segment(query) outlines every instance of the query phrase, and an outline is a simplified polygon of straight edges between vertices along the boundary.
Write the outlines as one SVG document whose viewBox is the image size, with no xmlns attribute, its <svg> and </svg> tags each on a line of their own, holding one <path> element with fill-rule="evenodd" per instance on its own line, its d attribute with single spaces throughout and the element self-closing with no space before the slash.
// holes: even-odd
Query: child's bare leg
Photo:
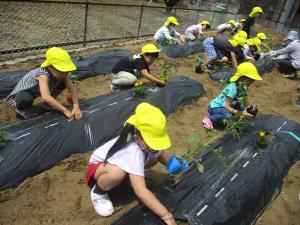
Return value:
<svg viewBox="0 0 300 225">
<path fill-rule="evenodd" d="M 104 191 L 108 191 L 117 186 L 123 181 L 126 175 L 126 173 L 117 166 L 108 163 L 105 165 L 103 164 L 98 167 L 94 175 L 94 178 L 98 186 Z"/>
</svg>

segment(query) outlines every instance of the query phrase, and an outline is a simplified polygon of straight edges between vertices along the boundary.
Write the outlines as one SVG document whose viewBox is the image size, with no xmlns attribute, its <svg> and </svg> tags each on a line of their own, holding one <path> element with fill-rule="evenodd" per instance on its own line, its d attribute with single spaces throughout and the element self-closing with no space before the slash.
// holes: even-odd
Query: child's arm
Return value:
<svg viewBox="0 0 300 225">
<path fill-rule="evenodd" d="M 238 110 L 233 108 L 232 105 L 232 101 L 230 97 L 226 97 L 225 108 L 229 113 L 230 111 L 230 113 L 235 115 L 239 113 L 239 112 Z"/>
<path fill-rule="evenodd" d="M 141 75 L 147 79 L 151 81 L 161 85 L 164 86 L 165 86 L 165 81 L 161 80 L 157 78 L 151 74 L 149 73 L 147 69 L 142 69 L 140 72 Z"/>
<path fill-rule="evenodd" d="M 230 52 L 231 56 L 231 57 L 233 68 L 237 68 L 237 63 L 236 54 L 234 52 Z"/>
<path fill-rule="evenodd" d="M 162 218 L 166 224 L 171 225 L 176 225 L 176 223 L 174 219 L 168 210 L 155 196 L 146 186 L 144 177 L 131 174 L 129 174 L 129 177 L 134 191 L 137 196 L 143 203 L 144 204 L 157 215 Z"/>
<path fill-rule="evenodd" d="M 40 75 L 38 78 L 40 91 L 42 99 L 48 104 L 52 107 L 63 113 L 66 117 L 71 118 L 73 118 L 73 114 L 65 107 L 61 104 L 52 96 L 51 96 L 48 85 L 48 77 L 44 75 Z"/>
<path fill-rule="evenodd" d="M 239 114 L 239 110 L 233 108 L 232 105 L 232 101 L 230 97 L 226 97 L 225 108 L 226 110 L 235 115 Z M 247 112 L 246 106 L 245 108 L 242 112 L 242 114 L 248 117 L 253 117 L 253 115 Z"/>
<path fill-rule="evenodd" d="M 76 89 L 75 89 L 73 84 L 71 80 L 70 80 L 68 76 L 67 75 L 64 79 L 64 84 L 65 82 L 66 87 L 71 95 L 73 104 L 73 108 L 72 113 L 74 116 L 76 120 L 80 120 L 82 116 L 82 113 L 79 107 L 79 103 Z"/>
</svg>

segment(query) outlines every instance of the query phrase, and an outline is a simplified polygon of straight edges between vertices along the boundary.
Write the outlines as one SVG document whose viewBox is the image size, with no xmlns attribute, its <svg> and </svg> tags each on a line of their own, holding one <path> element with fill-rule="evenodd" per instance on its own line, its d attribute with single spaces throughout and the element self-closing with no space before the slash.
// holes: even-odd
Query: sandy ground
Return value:
<svg viewBox="0 0 300 225">
<path fill-rule="evenodd" d="M 84 178 L 86 166 L 91 153 L 86 154 L 75 155 L 67 159 L 51 169 L 34 177 L 28 179 L 16 189 L 0 192 L 0 224 L 34 225 L 39 224 L 79 224 L 83 225 L 98 224 L 110 224 L 138 203 L 131 191 L 126 188 L 122 188 L 114 195 L 113 202 L 117 212 L 110 218 L 100 218 L 95 212 L 90 201 L 89 190 L 84 183 Z M 202 126 L 202 119 L 207 113 L 207 106 L 209 102 L 219 91 L 219 83 L 209 79 L 207 74 L 198 75 L 194 71 L 195 61 L 193 56 L 183 59 L 173 59 L 177 65 L 177 70 L 174 74 L 189 76 L 205 85 L 208 94 L 191 104 L 179 109 L 168 118 L 168 129 L 173 145 L 172 151 L 177 154 L 183 154 L 186 150 L 188 137 L 194 134 L 198 134 L 204 139 L 208 138 Z M 264 76 L 264 80 L 256 83 L 251 87 L 250 102 L 256 102 L 259 106 L 260 112 L 267 114 L 273 114 L 283 116 L 296 121 L 300 124 L 300 110 L 293 105 L 299 94 L 296 90 L 299 80 L 289 80 L 282 77 L 275 69 L 273 72 Z M 299 225 L 300 217 L 300 162 L 297 162 L 285 178 L 282 193 L 267 208 L 256 224 L 262 225 Z M 108 82 L 111 76 L 98 76 L 81 81 L 78 86 L 79 96 L 81 100 L 109 92 Z M 163 185 L 173 180 L 166 174 L 162 166 L 158 166 L 148 171 L 148 184 L 154 192 Z M 13 111 L 7 108 L 2 100 L 0 104 L 1 111 L 0 123 L 10 123 L 17 120 Z M 33 68 L 39 62 L 33 62 L 3 69 L 0 72 L 17 69 Z M 159 62 L 150 68 L 153 73 L 158 75 L 161 67 Z M 125 46 L 133 52 L 139 52 L 141 45 Z M 58 100 L 65 102 L 65 92 Z M 163 56 L 160 61 L 167 58 Z"/>
</svg>

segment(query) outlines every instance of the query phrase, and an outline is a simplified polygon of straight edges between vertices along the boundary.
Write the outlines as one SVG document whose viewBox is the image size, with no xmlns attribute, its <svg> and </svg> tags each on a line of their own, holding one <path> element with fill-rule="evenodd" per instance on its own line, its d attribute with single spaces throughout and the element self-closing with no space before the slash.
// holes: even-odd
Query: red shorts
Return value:
<svg viewBox="0 0 300 225">
<path fill-rule="evenodd" d="M 89 164 L 87 168 L 86 177 L 86 184 L 90 187 L 91 187 L 92 183 L 96 181 L 94 180 L 93 176 L 95 173 L 98 167 L 102 164 L 104 163 L 102 162 L 98 162 L 100 163 L 93 164 Z"/>
</svg>

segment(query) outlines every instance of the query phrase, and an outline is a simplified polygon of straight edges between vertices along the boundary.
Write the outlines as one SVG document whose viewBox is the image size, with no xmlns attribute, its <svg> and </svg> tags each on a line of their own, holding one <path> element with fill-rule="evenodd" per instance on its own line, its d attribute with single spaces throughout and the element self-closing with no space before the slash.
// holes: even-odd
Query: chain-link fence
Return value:
<svg viewBox="0 0 300 225">
<path fill-rule="evenodd" d="M 27 52 L 43 53 L 46 49 L 52 46 L 59 46 L 80 47 L 89 45 L 95 43 L 100 43 L 104 41 L 108 41 L 124 39 L 138 39 L 142 37 L 151 37 L 163 24 L 166 19 L 170 15 L 164 7 L 158 7 L 139 5 L 125 5 L 103 4 L 91 2 L 51 1 L 18 1 L 12 0 L 8 1 L 0 0 L 0 61 L 14 57 L 18 54 L 23 54 Z M 174 8 L 171 13 L 176 16 L 180 23 L 179 31 L 183 33 L 185 28 L 202 20 L 211 20 L 215 17 L 213 11 L 194 9 L 190 9 Z M 265 27 L 274 28 L 278 28 L 278 23 L 262 19 L 260 21 Z M 241 18 L 243 15 L 234 15 L 225 11 L 222 17 L 223 22 L 233 18 Z"/>
</svg>

